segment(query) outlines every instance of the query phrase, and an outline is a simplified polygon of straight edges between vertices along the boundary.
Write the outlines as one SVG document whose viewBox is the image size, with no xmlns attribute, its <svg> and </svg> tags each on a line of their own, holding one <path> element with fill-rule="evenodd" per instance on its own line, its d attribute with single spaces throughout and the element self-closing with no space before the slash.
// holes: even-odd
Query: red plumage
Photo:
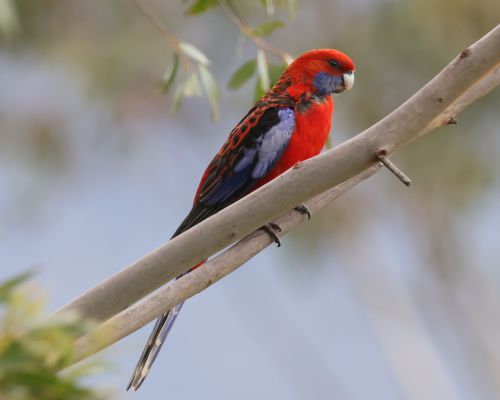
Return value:
<svg viewBox="0 0 500 400">
<path fill-rule="evenodd" d="M 307 113 L 299 113 L 296 115 L 295 128 L 287 148 L 278 162 L 266 176 L 260 180 L 256 187 L 257 188 L 263 185 L 283 173 L 296 164 L 320 153 L 324 146 L 330 132 L 332 116 L 334 108 L 333 98 L 329 97 L 323 103 L 311 105 Z"/>
<path fill-rule="evenodd" d="M 341 75 L 355 70 L 354 64 L 350 58 L 341 52 L 333 49 L 321 49 L 307 52 L 295 60 L 286 70 L 275 85 L 252 109 L 233 130 L 228 139 L 217 154 L 206 170 L 201 180 L 194 201 L 195 205 L 206 183 L 207 178 L 214 167 L 229 152 L 234 151 L 241 143 L 244 138 L 258 122 L 265 110 L 271 107 L 285 107 L 294 106 L 296 125 L 289 144 L 285 151 L 274 167 L 253 189 L 254 190 L 276 177 L 297 163 L 318 154 L 323 148 L 329 133 L 334 109 L 333 98 L 329 95 L 320 100 L 315 95 L 317 91 L 313 84 L 315 75 L 328 69 L 335 75 Z M 338 63 L 337 67 L 332 67 L 327 61 L 334 60 Z"/>
</svg>

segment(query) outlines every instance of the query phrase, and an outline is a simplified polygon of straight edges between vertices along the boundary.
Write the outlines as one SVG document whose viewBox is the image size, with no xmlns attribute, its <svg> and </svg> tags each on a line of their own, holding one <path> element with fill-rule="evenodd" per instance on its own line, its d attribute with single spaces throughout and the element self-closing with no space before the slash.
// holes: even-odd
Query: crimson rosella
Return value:
<svg viewBox="0 0 500 400">
<path fill-rule="evenodd" d="M 355 66 L 349 57 L 339 51 L 331 49 L 321 49 L 307 52 L 291 63 L 274 86 L 263 96 L 231 132 L 227 140 L 210 164 L 203 175 L 194 199 L 194 204 L 190 212 L 173 235 L 175 237 L 253 191 L 284 172 L 297 163 L 319 154 L 324 146 L 329 134 L 334 106 L 331 94 L 349 90 L 353 86 Z M 183 304 L 180 303 L 158 319 L 143 352 L 127 389 L 137 390 L 145 379 Z M 279 239 L 268 225 L 266 229 L 279 244 Z M 297 206 L 304 212 L 308 212 L 304 206 Z"/>
</svg>

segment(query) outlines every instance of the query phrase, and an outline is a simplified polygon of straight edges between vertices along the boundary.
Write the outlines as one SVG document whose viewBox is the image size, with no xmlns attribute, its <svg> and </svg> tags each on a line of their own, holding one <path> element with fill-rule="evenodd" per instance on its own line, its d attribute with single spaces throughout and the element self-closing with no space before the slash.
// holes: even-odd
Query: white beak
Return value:
<svg viewBox="0 0 500 400">
<path fill-rule="evenodd" d="M 345 87 L 345 91 L 348 91 L 353 87 L 355 79 L 354 74 L 354 72 L 350 71 L 352 72 L 343 74 L 344 85 Z"/>
</svg>

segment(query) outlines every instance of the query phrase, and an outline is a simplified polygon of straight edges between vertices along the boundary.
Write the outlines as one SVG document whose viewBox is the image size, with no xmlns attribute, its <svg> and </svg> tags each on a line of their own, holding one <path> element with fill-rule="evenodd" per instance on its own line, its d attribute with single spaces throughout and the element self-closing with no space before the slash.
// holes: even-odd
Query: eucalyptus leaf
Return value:
<svg viewBox="0 0 500 400">
<path fill-rule="evenodd" d="M 297 1 L 295 0 L 287 0 L 288 12 L 289 18 L 293 20 L 294 19 L 296 18 L 297 10 Z"/>
<path fill-rule="evenodd" d="M 12 278 L 4 282 L 0 286 L 0 302 L 4 302 L 8 300 L 13 291 L 21 284 L 30 279 L 34 275 L 34 271 L 31 270 L 26 272 L 19 274 Z"/>
<path fill-rule="evenodd" d="M 2 33 L 6 36 L 11 36 L 19 31 L 19 21 L 17 11 L 13 0 L 0 0 L 0 33 Z"/>
<path fill-rule="evenodd" d="M 277 29 L 285 26 L 285 25 L 282 21 L 278 20 L 274 20 L 272 21 L 266 22 L 253 28 L 252 31 L 252 35 L 257 37 L 262 36 L 267 36 L 271 34 Z"/>
<path fill-rule="evenodd" d="M 219 88 L 214 78 L 209 70 L 204 66 L 200 64 L 199 69 L 201 80 L 201 82 L 209 100 L 211 108 L 211 112 L 212 120 L 215 121 L 219 118 L 219 111 L 218 107 L 219 95 Z"/>
<path fill-rule="evenodd" d="M 273 0 L 264 0 L 264 2 L 266 9 L 267 13 L 271 15 L 274 14 L 275 10 Z"/>
<path fill-rule="evenodd" d="M 258 73 L 260 84 L 263 90 L 266 91 L 269 89 L 270 85 L 270 80 L 268 66 L 267 58 L 265 52 L 261 49 L 259 49 L 257 55 L 257 65 Z"/>
<path fill-rule="evenodd" d="M 193 45 L 189 43 L 183 42 L 179 43 L 179 48 L 183 54 L 184 54 L 193 60 L 204 66 L 209 66 L 210 64 L 210 60 L 206 57 L 204 53 Z"/>
<path fill-rule="evenodd" d="M 172 103 L 170 110 L 170 114 L 175 114 L 179 109 L 181 107 L 184 96 L 185 87 L 187 84 L 187 77 L 183 77 L 178 83 L 174 92 Z"/>
<path fill-rule="evenodd" d="M 193 5 L 189 8 L 188 13 L 193 15 L 197 14 L 201 14 L 209 9 L 214 7 L 218 5 L 218 0 L 196 0 Z"/>
<path fill-rule="evenodd" d="M 269 64 L 268 67 L 271 85 L 274 85 L 276 83 L 287 66 L 286 64 Z M 258 79 L 255 87 L 254 98 L 255 101 L 261 98 L 265 94 L 266 90 L 265 91 L 261 85 L 261 83 Z"/>
<path fill-rule="evenodd" d="M 74 355 L 74 346 L 76 339 L 89 331 L 85 328 L 86 322 L 78 318 L 67 319 L 55 318 L 46 318 L 39 314 L 33 315 L 24 312 L 27 308 L 38 309 L 42 299 L 34 297 L 34 293 L 22 289 L 16 290 L 18 285 L 30 278 L 33 272 L 28 271 L 0 284 L 0 291 L 3 296 L 7 296 L 9 301 L 2 305 L 2 317 L 0 321 L 0 398 L 12 400 L 51 400 L 55 399 L 80 400 L 103 400 L 108 397 L 103 393 L 93 390 L 89 384 L 82 384 L 82 380 L 88 380 L 89 371 L 82 370 L 79 374 L 58 373 L 61 369 L 68 365 Z"/>
<path fill-rule="evenodd" d="M 184 96 L 189 97 L 196 96 L 198 97 L 202 95 L 202 91 L 200 81 L 196 73 L 191 73 L 185 84 L 183 91 Z"/>
<path fill-rule="evenodd" d="M 179 56 L 178 54 L 174 54 L 173 60 L 165 72 L 161 83 L 161 88 L 162 92 L 166 94 L 172 86 L 172 85 L 175 80 L 178 71 L 179 61 Z"/>
<path fill-rule="evenodd" d="M 255 74 L 257 66 L 256 60 L 252 59 L 245 63 L 234 72 L 230 79 L 227 87 L 234 90 L 239 88 Z"/>
</svg>

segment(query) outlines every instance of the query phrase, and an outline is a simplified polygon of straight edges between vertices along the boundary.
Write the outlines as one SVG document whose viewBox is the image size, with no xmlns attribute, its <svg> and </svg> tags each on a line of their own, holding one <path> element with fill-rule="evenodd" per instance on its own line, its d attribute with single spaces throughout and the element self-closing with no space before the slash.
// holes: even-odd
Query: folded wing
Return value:
<svg viewBox="0 0 500 400">
<path fill-rule="evenodd" d="M 207 168 L 198 189 L 193 208 L 176 232 L 176 235 L 198 223 L 248 194 L 279 160 L 290 142 L 295 126 L 295 116 L 292 108 L 275 106 L 261 110 L 257 108 L 252 110 L 237 126 L 230 135 L 226 143 Z"/>
</svg>

